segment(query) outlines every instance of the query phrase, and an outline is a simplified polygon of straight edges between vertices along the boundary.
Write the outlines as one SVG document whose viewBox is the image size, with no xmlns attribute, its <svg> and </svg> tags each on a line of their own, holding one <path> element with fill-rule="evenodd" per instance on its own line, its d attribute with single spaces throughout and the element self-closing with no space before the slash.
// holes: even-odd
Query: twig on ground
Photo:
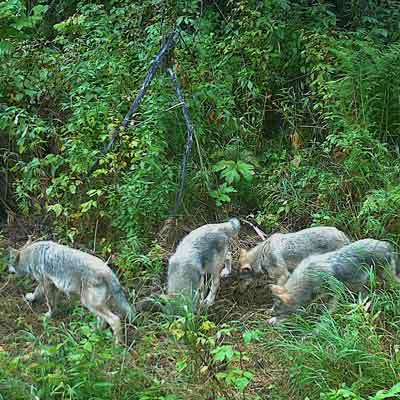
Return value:
<svg viewBox="0 0 400 400">
<path fill-rule="evenodd" d="M 240 220 L 252 227 L 257 234 L 262 240 L 266 240 L 268 235 L 259 228 L 250 222 L 246 220 L 241 218 Z"/>
<path fill-rule="evenodd" d="M 0 287 L 0 292 L 4 290 L 6 288 L 10 281 L 10 277 L 2 287 Z"/>
</svg>

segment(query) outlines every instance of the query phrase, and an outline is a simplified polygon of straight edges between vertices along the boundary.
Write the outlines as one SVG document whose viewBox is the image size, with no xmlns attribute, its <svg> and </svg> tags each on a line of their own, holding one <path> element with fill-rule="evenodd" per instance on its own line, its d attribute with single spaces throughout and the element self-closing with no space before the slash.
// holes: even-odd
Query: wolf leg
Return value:
<svg viewBox="0 0 400 400">
<path fill-rule="evenodd" d="M 221 277 L 226 269 L 228 269 L 228 274 L 230 273 L 231 267 L 231 254 L 228 248 L 226 243 L 224 249 L 216 255 L 214 260 L 204 269 L 211 274 L 211 285 L 210 290 L 206 298 L 202 303 L 207 306 L 211 306 L 214 302 L 220 285 Z"/>
<path fill-rule="evenodd" d="M 277 285 L 282 286 L 286 285 L 285 284 L 288 280 L 290 276 L 290 274 L 286 267 L 281 267 L 280 270 L 280 275 L 277 279 Z"/>
<path fill-rule="evenodd" d="M 220 274 L 221 277 L 224 278 L 230 275 L 232 270 L 232 255 L 230 251 L 228 251 L 226 255 L 224 263 L 224 267 Z"/>
<path fill-rule="evenodd" d="M 332 313 L 335 312 L 336 309 L 339 302 L 336 296 L 332 296 L 329 300 L 327 304 L 327 308 L 331 314 Z"/>
<path fill-rule="evenodd" d="M 102 318 L 107 324 L 109 324 L 113 332 L 115 339 L 116 344 L 121 343 L 123 343 L 121 331 L 121 322 L 119 317 L 111 312 L 106 306 L 88 307 L 87 305 L 88 309 L 97 315 L 97 316 Z"/>
<path fill-rule="evenodd" d="M 25 298 L 28 302 L 33 303 L 33 302 L 42 300 L 44 296 L 44 287 L 42 282 L 40 282 L 33 293 L 27 293 L 25 296 Z"/>
<path fill-rule="evenodd" d="M 57 288 L 51 283 L 45 283 L 44 286 L 44 294 L 48 308 L 48 312 L 44 313 L 46 317 L 50 318 L 55 314 L 57 306 L 58 298 L 58 293 L 59 295 Z"/>
<path fill-rule="evenodd" d="M 107 322 L 102 318 L 98 316 L 97 319 L 97 325 L 100 330 L 104 330 L 107 326 Z"/>
<path fill-rule="evenodd" d="M 385 264 L 385 265 L 378 268 L 377 267 L 376 277 L 379 282 L 381 282 L 384 288 L 389 287 L 391 282 L 394 281 L 400 282 L 400 280 L 396 273 L 396 265 L 393 260 L 389 263 Z"/>
<path fill-rule="evenodd" d="M 216 295 L 220 286 L 221 273 L 219 269 L 216 272 L 212 274 L 212 278 L 211 287 L 209 293 L 206 298 L 203 302 L 206 306 L 210 306 L 215 303 L 214 302 L 216 297 Z"/>
<path fill-rule="evenodd" d="M 105 304 L 107 297 L 107 290 L 103 287 L 90 287 L 88 288 L 82 288 L 81 297 L 81 303 L 88 309 L 98 317 L 105 321 L 111 328 L 114 334 L 116 343 L 122 343 L 121 326 L 121 322 L 119 317 L 111 312 Z"/>
<path fill-rule="evenodd" d="M 196 297 L 196 303 L 200 302 L 201 303 L 203 302 L 205 295 L 206 284 L 205 279 L 205 275 L 202 275 L 200 279 L 200 284 L 198 290 L 197 288 Z"/>
</svg>

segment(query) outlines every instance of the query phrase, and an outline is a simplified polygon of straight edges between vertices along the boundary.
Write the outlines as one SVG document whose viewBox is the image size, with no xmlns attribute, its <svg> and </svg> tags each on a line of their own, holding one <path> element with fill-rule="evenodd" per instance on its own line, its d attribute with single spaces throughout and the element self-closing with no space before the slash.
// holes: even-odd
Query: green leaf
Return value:
<svg viewBox="0 0 400 400">
<path fill-rule="evenodd" d="M 177 361 L 176 366 L 176 370 L 179 372 L 181 372 L 187 368 L 187 361 L 185 359 Z"/>
<path fill-rule="evenodd" d="M 37 5 L 32 8 L 33 14 L 36 17 L 41 17 L 46 13 L 48 9 L 48 5 L 44 5 L 38 4 L 40 5 Z"/>
<path fill-rule="evenodd" d="M 226 360 L 228 361 L 232 359 L 235 353 L 231 345 L 224 345 L 219 347 L 218 347 L 214 350 L 212 352 L 215 361 L 222 361 Z"/>
<path fill-rule="evenodd" d="M 14 47 L 11 43 L 9 43 L 6 41 L 1 40 L 0 43 L 0 55 L 3 55 L 11 51 Z"/>
<path fill-rule="evenodd" d="M 248 331 L 243 334 L 243 337 L 245 344 L 249 344 L 250 343 L 254 340 L 259 340 L 263 335 L 263 333 L 259 330 L 251 330 L 253 331 Z"/>
<path fill-rule="evenodd" d="M 83 345 L 83 349 L 87 351 L 88 352 L 92 352 L 93 348 L 93 346 L 91 342 L 89 341 L 88 341 Z"/>
<path fill-rule="evenodd" d="M 18 30 L 22 30 L 25 28 L 30 28 L 34 26 L 34 22 L 32 18 L 30 17 L 26 17 L 22 16 L 24 17 L 20 17 L 14 22 L 13 26 Z"/>
<path fill-rule="evenodd" d="M 243 392 L 249 384 L 254 376 L 254 375 L 248 372 L 245 372 L 242 377 L 235 379 L 234 382 L 235 387 L 241 392 Z"/>
<path fill-rule="evenodd" d="M 370 400 L 380 400 L 393 397 L 399 394 L 400 394 L 400 383 L 396 383 L 389 391 L 382 390 L 377 392 L 373 397 L 369 397 Z"/>
<path fill-rule="evenodd" d="M 82 203 L 80 207 L 81 207 L 81 211 L 85 213 L 86 212 L 93 208 L 97 208 L 97 202 L 94 200 L 89 200 L 89 201 Z"/>
<path fill-rule="evenodd" d="M 57 217 L 60 216 L 63 210 L 63 208 L 61 204 L 55 204 L 47 207 L 48 211 L 53 211 Z"/>
<path fill-rule="evenodd" d="M 238 172 L 235 168 L 228 168 L 224 170 L 223 170 L 221 174 L 221 176 L 225 179 L 228 184 L 232 184 L 234 182 L 239 182 L 240 180 L 240 176 Z"/>
<path fill-rule="evenodd" d="M 254 166 L 250 164 L 246 163 L 242 161 L 238 161 L 237 164 L 237 169 L 246 181 L 250 181 L 253 179 L 254 171 Z"/>
<path fill-rule="evenodd" d="M 109 388 L 114 386 L 112 382 L 108 382 L 104 381 L 105 382 L 95 382 L 94 385 L 95 387 L 100 388 Z"/>
<path fill-rule="evenodd" d="M 217 172 L 218 172 L 227 168 L 235 166 L 233 161 L 221 160 L 216 164 L 214 165 L 213 170 Z"/>
</svg>

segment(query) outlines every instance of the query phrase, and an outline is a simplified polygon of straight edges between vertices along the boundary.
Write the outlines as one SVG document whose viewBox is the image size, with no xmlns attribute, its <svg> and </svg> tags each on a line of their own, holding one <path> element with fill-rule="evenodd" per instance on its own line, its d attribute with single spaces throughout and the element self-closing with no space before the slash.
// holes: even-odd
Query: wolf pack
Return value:
<svg viewBox="0 0 400 400">
<path fill-rule="evenodd" d="M 269 324 L 277 324 L 303 309 L 318 299 L 325 301 L 329 309 L 333 311 L 337 302 L 337 291 L 333 290 L 338 282 L 354 292 L 362 293 L 367 290 L 372 271 L 380 281 L 400 281 L 400 262 L 392 243 L 369 238 L 355 241 L 351 241 L 346 234 L 334 227 L 313 227 L 290 233 L 275 233 L 250 250 L 240 249 L 238 278 L 241 291 L 245 291 L 253 281 L 262 276 L 268 278 L 265 290 L 269 290 L 274 300 L 270 313 Z M 51 318 L 57 310 L 60 292 L 78 296 L 82 305 L 96 315 L 101 325 L 110 325 L 117 343 L 123 342 L 121 315 L 128 323 L 135 323 L 139 309 L 144 310 L 143 303 L 139 308 L 130 303 L 116 275 L 106 263 L 94 255 L 50 241 L 28 241 L 21 249 L 9 248 L 8 271 L 20 275 L 29 275 L 38 283 L 35 292 L 24 295 L 27 302 L 45 301 L 48 309 L 46 316 Z M 181 240 L 168 262 L 167 299 L 191 305 L 193 312 L 198 312 L 214 304 L 222 278 L 233 275 L 230 243 L 239 233 L 241 226 L 239 219 L 231 218 L 228 222 L 204 225 L 194 230 Z M 117 307 L 119 316 L 111 308 L 111 302 Z"/>
</svg>

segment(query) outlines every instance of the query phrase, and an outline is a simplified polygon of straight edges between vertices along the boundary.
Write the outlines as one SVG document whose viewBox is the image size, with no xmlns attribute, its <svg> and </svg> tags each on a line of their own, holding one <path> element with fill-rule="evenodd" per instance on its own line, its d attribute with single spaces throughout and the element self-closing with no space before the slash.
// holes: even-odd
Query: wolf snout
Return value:
<svg viewBox="0 0 400 400">
<path fill-rule="evenodd" d="M 12 274 L 16 274 L 16 271 L 14 267 L 10 266 L 8 266 L 8 273 Z"/>
<path fill-rule="evenodd" d="M 247 264 L 242 266 L 241 265 L 240 270 L 242 272 L 252 272 L 252 268 L 251 265 Z"/>
</svg>

